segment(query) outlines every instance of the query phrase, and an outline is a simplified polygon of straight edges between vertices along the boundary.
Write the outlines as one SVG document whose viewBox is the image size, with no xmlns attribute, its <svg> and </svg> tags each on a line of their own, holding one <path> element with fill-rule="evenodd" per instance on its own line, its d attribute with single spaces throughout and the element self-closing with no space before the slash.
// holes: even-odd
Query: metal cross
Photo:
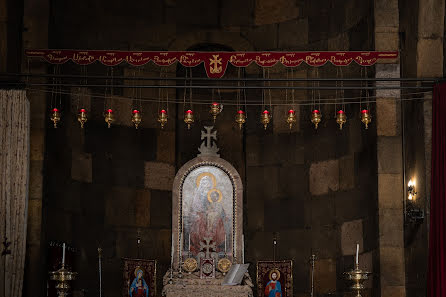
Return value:
<svg viewBox="0 0 446 297">
<path fill-rule="evenodd" d="M 216 248 L 216 245 L 214 241 L 211 245 L 212 238 L 208 237 L 205 237 L 203 241 L 206 243 L 200 242 L 200 250 L 206 249 L 206 253 L 205 257 L 207 258 L 210 258 L 210 250 L 212 249 L 214 252 Z"/>
</svg>

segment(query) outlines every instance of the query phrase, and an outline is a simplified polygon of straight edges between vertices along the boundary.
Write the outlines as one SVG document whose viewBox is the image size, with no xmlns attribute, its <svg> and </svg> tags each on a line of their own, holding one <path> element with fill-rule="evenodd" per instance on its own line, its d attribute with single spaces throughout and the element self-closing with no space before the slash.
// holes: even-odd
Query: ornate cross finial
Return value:
<svg viewBox="0 0 446 297">
<path fill-rule="evenodd" d="M 206 251 L 205 257 L 208 258 L 210 258 L 210 253 L 211 251 L 215 251 L 216 247 L 216 246 L 215 242 L 211 243 L 212 239 L 213 238 L 208 237 L 204 237 L 204 240 L 202 240 L 206 243 L 200 242 L 200 250 L 201 250 L 205 249 Z"/>
<path fill-rule="evenodd" d="M 212 155 L 220 157 L 218 153 L 219 149 L 215 143 L 217 139 L 217 131 L 211 132 L 212 131 L 214 127 L 212 126 L 204 126 L 204 127 L 206 131 L 201 131 L 201 138 L 202 142 L 200 147 L 198 148 L 199 152 L 198 156 L 208 156 Z"/>
</svg>

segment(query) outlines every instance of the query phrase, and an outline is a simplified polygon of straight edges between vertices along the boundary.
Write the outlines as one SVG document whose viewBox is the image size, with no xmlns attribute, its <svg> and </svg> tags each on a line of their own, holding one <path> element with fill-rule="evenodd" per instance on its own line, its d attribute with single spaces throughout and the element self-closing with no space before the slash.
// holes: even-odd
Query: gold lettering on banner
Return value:
<svg viewBox="0 0 446 297">
<path fill-rule="evenodd" d="M 170 58 L 161 58 L 158 56 L 154 56 L 153 61 L 158 64 L 166 65 L 167 64 L 169 65 L 175 62 L 176 61 L 176 57 Z M 160 53 L 160 55 L 168 55 L 166 54 Z"/>
<path fill-rule="evenodd" d="M 338 65 L 336 64 L 346 65 L 350 63 L 351 63 L 352 59 L 352 58 L 339 59 L 334 56 L 332 56 L 330 60 L 333 64 Z"/>
<path fill-rule="evenodd" d="M 245 56 L 245 54 L 239 54 L 235 55 L 231 55 L 228 61 L 234 65 L 244 65 L 248 64 L 253 61 L 250 58 L 246 58 L 242 59 L 240 58 Z"/>
<path fill-rule="evenodd" d="M 278 60 L 273 58 L 266 60 L 261 60 L 261 57 L 260 56 L 256 56 L 256 62 L 261 65 L 266 65 L 264 64 L 271 65 L 277 63 Z"/>
<path fill-rule="evenodd" d="M 140 57 L 136 58 L 131 55 L 129 56 L 127 56 L 126 60 L 130 63 L 139 63 L 137 64 L 144 62 L 146 62 L 150 60 L 150 57 Z"/>
<path fill-rule="evenodd" d="M 300 58 L 299 59 L 295 59 L 291 60 L 286 58 L 286 56 L 281 56 L 283 57 L 280 57 L 279 61 L 284 65 L 293 65 L 298 64 L 304 60 Z M 292 55 L 293 57 L 295 56 L 293 55 Z"/>
<path fill-rule="evenodd" d="M 188 57 L 186 56 L 188 55 L 181 55 L 179 59 L 179 62 L 184 65 L 184 64 L 189 65 L 196 65 L 200 63 L 201 61 L 201 59 L 197 58 L 196 59 L 192 59 Z M 192 54 L 191 56 L 193 56 Z"/>
<path fill-rule="evenodd" d="M 66 56 L 60 57 L 56 57 L 51 54 L 48 54 L 47 57 L 50 61 L 55 62 L 59 62 L 59 63 L 69 58 Z"/>
<path fill-rule="evenodd" d="M 358 55 L 355 59 L 355 61 L 362 65 L 369 65 L 373 64 L 378 60 L 375 58 L 364 59 L 363 57 L 359 56 Z"/>
<path fill-rule="evenodd" d="M 80 53 L 74 53 L 72 60 L 77 63 L 86 62 L 90 63 L 94 61 L 94 56 L 90 55 L 80 55 Z"/>
<path fill-rule="evenodd" d="M 318 58 L 311 56 L 306 56 L 305 61 L 307 62 L 305 63 L 312 64 L 325 64 L 327 61 L 327 59 L 323 58 Z"/>
<path fill-rule="evenodd" d="M 216 55 L 211 55 L 214 57 L 209 59 L 210 61 L 210 73 L 212 74 L 221 73 L 222 71 L 222 66 L 217 66 L 222 64 L 222 58 L 220 58 L 218 54 Z"/>
</svg>

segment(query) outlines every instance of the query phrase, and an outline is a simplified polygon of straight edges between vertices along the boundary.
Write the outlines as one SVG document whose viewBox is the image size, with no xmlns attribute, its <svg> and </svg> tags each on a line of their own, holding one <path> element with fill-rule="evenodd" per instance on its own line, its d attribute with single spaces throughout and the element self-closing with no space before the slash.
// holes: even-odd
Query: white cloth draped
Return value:
<svg viewBox="0 0 446 297">
<path fill-rule="evenodd" d="M 26 244 L 27 210 L 29 176 L 30 106 L 24 90 L 0 90 L 0 243 L 0 297 L 18 297 L 22 295 L 23 280 Z M 11 243 L 8 248 L 10 254 L 5 253 L 4 240 Z"/>
</svg>

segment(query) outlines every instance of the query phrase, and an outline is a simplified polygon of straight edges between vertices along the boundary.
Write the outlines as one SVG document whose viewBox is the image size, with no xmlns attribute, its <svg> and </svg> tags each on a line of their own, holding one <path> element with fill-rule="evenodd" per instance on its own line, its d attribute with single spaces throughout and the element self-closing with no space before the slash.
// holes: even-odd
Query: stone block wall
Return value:
<svg viewBox="0 0 446 297">
<path fill-rule="evenodd" d="M 171 219 L 171 183 L 178 168 L 196 155 L 202 126 L 213 124 L 206 105 L 193 105 L 197 122 L 188 131 L 183 122 L 184 105 L 169 104 L 169 121 L 165 130 L 160 130 L 156 121 L 158 102 L 142 101 L 140 107 L 144 120 L 137 131 L 130 121 L 133 92 L 129 89 L 115 90 L 115 96 L 104 105 L 103 89 L 91 88 L 79 99 L 75 96 L 63 96 L 61 126 L 55 130 L 46 122 L 45 179 L 43 183 L 43 247 L 51 240 L 65 241 L 76 249 L 76 269 L 80 275 L 74 287 L 76 294 L 97 295 L 97 246 L 103 247 L 104 296 L 120 296 L 122 257 L 157 258 L 160 277 L 167 269 L 169 262 Z M 272 234 L 279 238 L 278 258 L 294 260 L 294 295 L 302 295 L 310 290 L 310 269 L 308 260 L 312 253 L 317 254 L 316 293 L 321 294 L 347 291 L 341 273 L 353 267 L 353 250 L 357 241 L 361 246 L 360 262 L 371 271 L 377 271 L 376 257 L 378 235 L 376 213 L 377 181 L 376 176 L 376 123 L 367 132 L 360 124 L 358 106 L 347 106 L 348 122 L 341 132 L 336 127 L 334 106 L 322 106 L 323 120 L 318 131 L 311 126 L 309 105 L 297 108 L 298 120 L 291 133 L 284 122 L 286 107 L 273 107 L 273 120 L 266 132 L 259 122 L 260 107 L 247 107 L 248 123 L 241 132 L 233 121 L 237 106 L 227 104 L 216 122 L 221 156 L 233 164 L 243 178 L 245 189 L 244 209 L 246 262 L 272 259 Z M 235 50 L 369 50 L 372 44 L 370 2 L 348 0 L 342 5 L 328 4 L 324 1 L 222 1 L 209 1 L 204 8 L 201 1 L 190 1 L 186 4 L 170 0 L 124 8 L 120 1 L 109 1 L 106 8 L 89 6 L 90 1 L 83 0 L 75 5 L 65 1 L 52 2 L 52 25 L 49 34 L 49 48 L 66 48 L 168 50 L 198 49 L 202 46 L 220 46 Z M 116 75 L 160 76 L 159 68 L 149 65 L 137 69 L 121 65 L 113 68 Z M 75 116 L 80 104 L 89 111 L 89 119 L 84 130 L 80 129 Z M 116 121 L 108 130 L 102 114 L 106 106 L 115 109 Z M 107 69 L 98 63 L 88 67 L 88 75 L 105 75 Z M 337 74 L 335 67 L 328 65 L 320 68 L 320 76 L 333 77 Z M 295 71 L 295 77 L 311 77 L 315 74 L 304 65 Z M 143 89 L 141 96 L 145 98 L 159 98 L 158 89 Z M 194 100 L 210 100 L 212 92 L 194 91 Z M 61 72 L 78 74 L 80 70 L 76 65 L 65 65 Z M 359 68 L 354 66 L 344 69 L 344 76 L 358 76 Z M 248 76 L 259 77 L 259 67 L 252 65 L 246 69 Z M 262 94 L 257 91 L 248 91 L 247 100 L 258 101 Z M 162 76 L 181 76 L 181 70 L 171 67 Z M 221 92 L 223 100 L 235 100 L 236 91 Z M 271 77 L 285 77 L 285 69 L 271 69 Z M 272 101 L 283 100 L 284 91 L 272 92 Z M 307 100 L 310 93 L 296 91 L 296 100 Z M 169 98 L 182 98 L 183 90 L 169 91 Z M 228 68 L 228 76 L 236 77 L 236 70 Z M 194 70 L 194 77 L 202 75 L 202 70 Z M 377 282 L 375 278 L 366 285 L 370 288 Z M 329 92 L 322 92 L 321 97 L 334 96 Z M 255 265 L 251 265 L 251 275 L 255 276 Z M 139 250 L 136 243 L 138 236 L 141 240 Z M 346 92 L 346 96 L 359 94 Z"/>
</svg>

